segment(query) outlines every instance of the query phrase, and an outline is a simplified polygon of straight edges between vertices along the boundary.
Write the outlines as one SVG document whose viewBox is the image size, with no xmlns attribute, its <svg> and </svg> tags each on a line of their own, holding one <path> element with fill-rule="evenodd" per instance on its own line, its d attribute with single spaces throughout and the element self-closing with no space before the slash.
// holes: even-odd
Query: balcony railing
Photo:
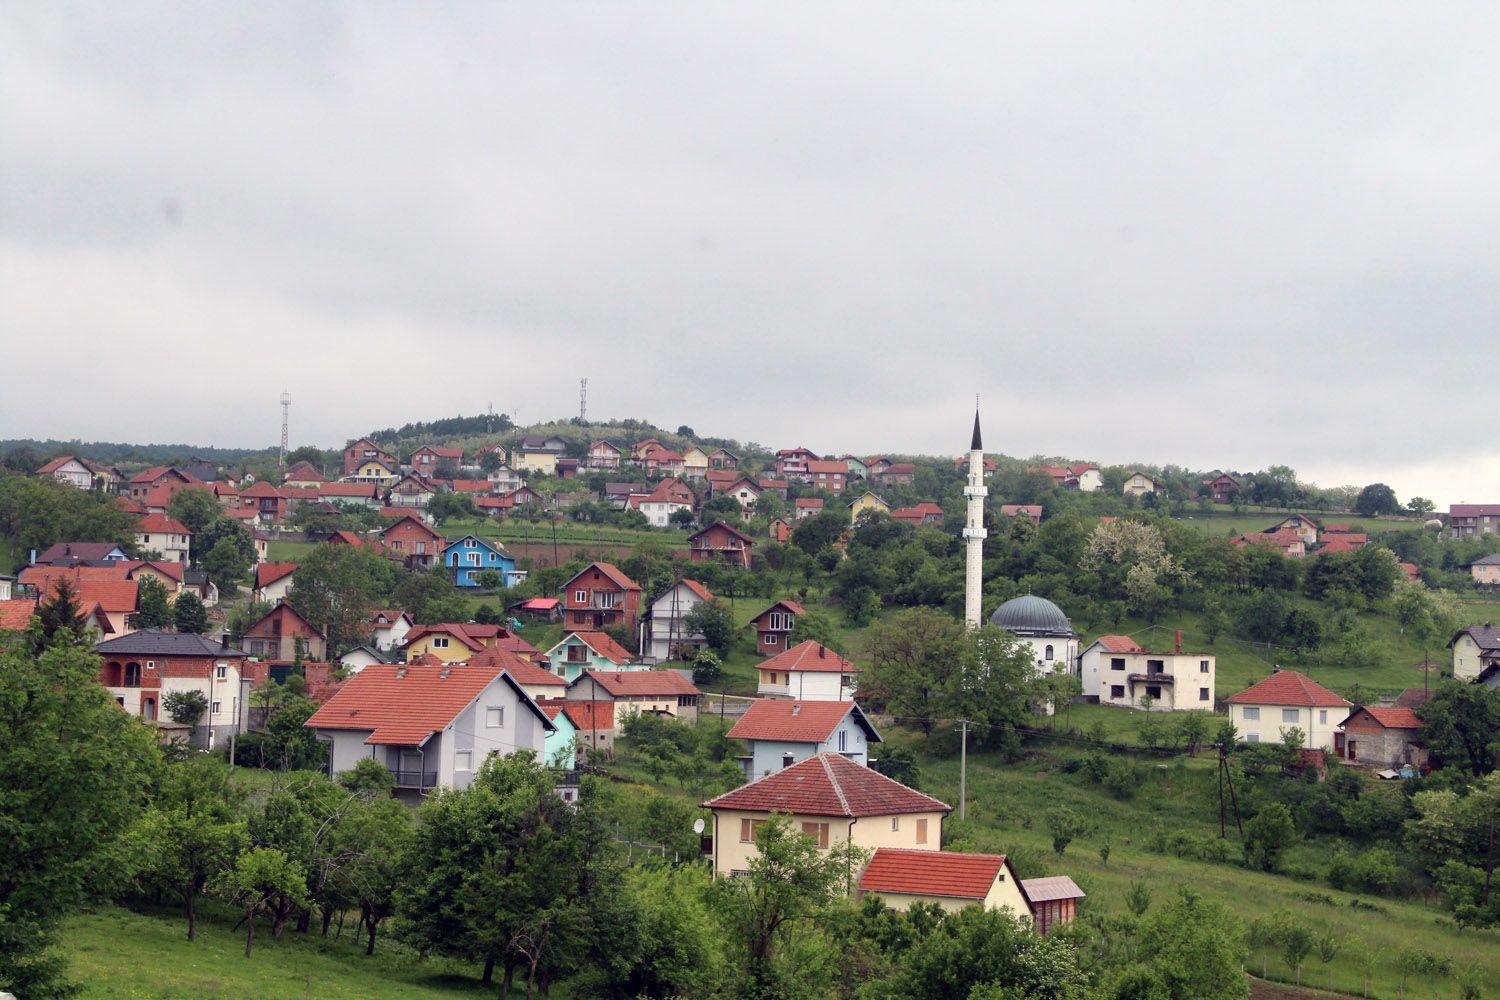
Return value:
<svg viewBox="0 0 1500 1000">
<path fill-rule="evenodd" d="M 396 768 L 389 768 L 390 772 L 394 778 L 396 787 L 424 790 L 436 787 L 438 777 L 437 772 L 430 772 L 418 770 L 408 770 Z"/>
<path fill-rule="evenodd" d="M 1133 673 L 1129 675 L 1129 680 L 1133 683 L 1162 684 L 1170 684 L 1174 683 L 1175 679 L 1172 674 L 1162 673 Z"/>
</svg>

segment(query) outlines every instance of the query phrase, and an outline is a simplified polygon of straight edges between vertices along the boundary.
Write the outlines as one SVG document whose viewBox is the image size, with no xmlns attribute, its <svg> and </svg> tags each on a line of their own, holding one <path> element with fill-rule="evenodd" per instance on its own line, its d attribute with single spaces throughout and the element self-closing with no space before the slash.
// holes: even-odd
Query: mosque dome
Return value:
<svg viewBox="0 0 1500 1000">
<path fill-rule="evenodd" d="M 1004 602 L 989 618 L 990 623 L 1020 635 L 1052 635 L 1069 636 L 1075 634 L 1068 618 L 1058 606 L 1049 600 L 1035 595 L 1026 595 Z"/>
</svg>

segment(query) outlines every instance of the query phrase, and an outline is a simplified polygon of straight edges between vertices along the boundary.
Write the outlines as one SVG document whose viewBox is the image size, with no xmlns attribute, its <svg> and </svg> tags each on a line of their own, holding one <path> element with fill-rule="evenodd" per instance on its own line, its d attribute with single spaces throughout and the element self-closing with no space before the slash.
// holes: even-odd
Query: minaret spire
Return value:
<svg viewBox="0 0 1500 1000">
<path fill-rule="evenodd" d="M 965 593 L 965 622 L 968 627 L 979 627 L 982 617 L 982 583 L 983 543 L 987 533 L 984 524 L 985 499 L 987 495 L 984 476 L 983 449 L 980 425 L 979 400 L 976 394 L 976 406 L 969 458 L 968 476 L 964 492 L 966 499 L 966 523 L 962 533 L 966 546 Z"/>
</svg>

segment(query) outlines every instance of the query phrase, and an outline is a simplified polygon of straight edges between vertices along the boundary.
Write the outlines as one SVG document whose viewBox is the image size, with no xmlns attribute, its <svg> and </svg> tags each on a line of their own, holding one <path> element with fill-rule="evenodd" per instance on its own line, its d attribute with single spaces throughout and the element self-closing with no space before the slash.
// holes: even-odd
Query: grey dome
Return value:
<svg viewBox="0 0 1500 1000">
<path fill-rule="evenodd" d="M 1049 600 L 1035 595 L 1026 595 L 1004 602 L 989 618 L 990 623 L 1018 634 L 1041 634 L 1074 635 L 1070 621 L 1058 606 Z"/>
</svg>

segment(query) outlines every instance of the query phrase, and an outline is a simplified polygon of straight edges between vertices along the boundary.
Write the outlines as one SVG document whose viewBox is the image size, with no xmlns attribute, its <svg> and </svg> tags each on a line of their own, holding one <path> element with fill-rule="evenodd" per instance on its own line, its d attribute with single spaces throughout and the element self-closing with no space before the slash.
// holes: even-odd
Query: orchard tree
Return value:
<svg viewBox="0 0 1500 1000">
<path fill-rule="evenodd" d="M 304 558 L 294 575 L 288 600 L 314 627 L 327 628 L 330 648 L 334 650 L 346 649 L 360 642 L 364 627 L 373 612 L 390 594 L 400 570 L 389 559 L 366 548 L 343 545 L 319 545 Z"/>
<path fill-rule="evenodd" d="M 736 631 L 733 618 L 728 607 L 718 600 L 699 602 L 683 619 L 683 626 L 688 636 L 702 634 L 709 647 L 720 654 L 727 653 L 733 641 Z"/>
<path fill-rule="evenodd" d="M 153 798 L 145 829 L 150 853 L 147 880 L 179 896 L 184 906 L 189 941 L 196 937 L 197 904 L 208 883 L 232 866 L 247 842 L 246 824 L 238 812 L 244 796 L 232 785 L 228 766 L 216 757 L 202 755 L 171 765 Z"/>
<path fill-rule="evenodd" d="M 246 931 L 245 958 L 251 957 L 256 915 L 271 908 L 274 900 L 280 897 L 290 898 L 298 905 L 308 905 L 305 870 L 281 851 L 274 848 L 256 847 L 239 856 L 233 866 L 219 872 L 209 886 L 211 892 L 239 908 Z"/>
<path fill-rule="evenodd" d="M 1425 747 L 1446 765 L 1460 769 L 1477 777 L 1494 771 L 1496 748 L 1500 743 L 1500 692 L 1486 686 L 1455 681 L 1441 682 L 1430 699 L 1416 709 L 1423 722 L 1421 733 Z"/>
</svg>

